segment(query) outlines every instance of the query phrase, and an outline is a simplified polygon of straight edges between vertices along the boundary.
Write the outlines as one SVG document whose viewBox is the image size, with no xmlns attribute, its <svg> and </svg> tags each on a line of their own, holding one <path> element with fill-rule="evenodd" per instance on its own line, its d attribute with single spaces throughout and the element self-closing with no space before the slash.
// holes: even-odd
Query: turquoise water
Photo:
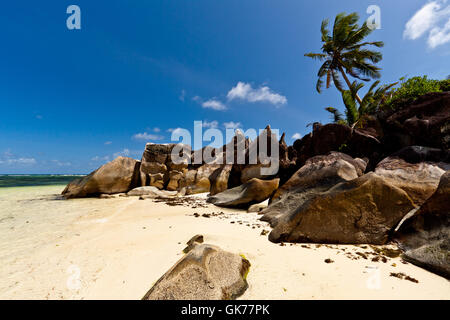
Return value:
<svg viewBox="0 0 450 320">
<path fill-rule="evenodd" d="M 65 185 L 74 180 L 84 175 L 0 175 L 0 188 L 5 187 L 35 186 L 58 185 Z"/>
</svg>

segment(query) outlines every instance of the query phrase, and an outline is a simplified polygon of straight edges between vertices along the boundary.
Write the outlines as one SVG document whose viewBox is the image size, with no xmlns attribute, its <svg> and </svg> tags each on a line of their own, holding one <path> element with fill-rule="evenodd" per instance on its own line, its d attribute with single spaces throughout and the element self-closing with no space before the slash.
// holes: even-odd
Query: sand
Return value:
<svg viewBox="0 0 450 320">
<path fill-rule="evenodd" d="M 450 283 L 446 279 L 410 264 L 403 264 L 401 258 L 390 258 L 385 262 L 372 262 L 372 248 L 363 246 L 317 246 L 313 244 L 280 245 L 269 242 L 266 235 L 262 237 L 261 230 L 271 230 L 265 223 L 258 221 L 259 215 L 238 210 L 224 209 L 205 204 L 203 195 L 188 206 L 172 206 L 151 200 L 140 200 L 136 197 L 112 199 L 87 199 L 61 200 L 58 194 L 64 186 L 42 187 L 4 188 L 0 190 L 0 299 L 140 299 L 160 277 L 182 256 L 186 241 L 196 234 L 204 234 L 205 242 L 216 245 L 231 252 L 244 254 L 251 263 L 251 268 L 248 278 L 249 288 L 240 299 L 450 299 Z M 418 283 L 390 276 L 391 273 L 403 273 L 415 279 Z M 368 259 L 358 256 L 356 252 L 364 253 Z M 334 261 L 326 264 L 326 258 Z"/>
</svg>

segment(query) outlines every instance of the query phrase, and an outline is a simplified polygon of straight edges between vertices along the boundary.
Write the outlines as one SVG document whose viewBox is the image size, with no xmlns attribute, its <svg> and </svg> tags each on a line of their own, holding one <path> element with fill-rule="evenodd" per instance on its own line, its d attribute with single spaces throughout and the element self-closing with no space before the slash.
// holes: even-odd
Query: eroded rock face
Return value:
<svg viewBox="0 0 450 320">
<path fill-rule="evenodd" d="M 414 204 L 404 191 L 388 183 L 381 177 L 372 172 L 356 179 L 340 183 L 327 191 L 308 197 L 307 201 L 285 202 L 291 206 L 285 206 L 285 213 L 273 216 L 270 211 L 272 205 L 263 212 L 267 212 L 262 220 L 269 221 L 274 228 L 268 237 L 271 242 L 303 242 L 353 244 L 385 244 L 388 240 L 389 236 L 393 229 L 401 220 L 404 216 L 414 208 Z"/>
<path fill-rule="evenodd" d="M 331 152 L 326 155 L 313 157 L 307 160 L 304 166 L 297 171 L 284 185 L 277 190 L 272 199 L 272 201 L 281 197 L 281 195 L 287 192 L 301 189 L 305 189 L 317 186 L 322 181 L 326 179 L 329 186 L 330 187 L 340 182 L 355 179 L 360 176 L 362 176 L 366 168 L 367 163 L 363 160 L 359 158 L 355 159 L 345 154 L 337 152 Z"/>
<path fill-rule="evenodd" d="M 253 204 L 259 203 L 267 199 L 277 190 L 279 183 L 279 179 L 267 180 L 262 180 L 254 178 L 242 185 L 231 189 L 229 189 L 214 196 L 210 196 L 207 201 L 218 206 L 224 207 L 247 208 Z"/>
<path fill-rule="evenodd" d="M 119 157 L 114 160 L 104 165 L 87 176 L 69 183 L 62 193 L 65 198 L 77 198 L 98 196 L 101 194 L 112 194 L 128 192 L 139 184 L 139 176 L 140 162 L 130 158 L 124 157 Z"/>
<path fill-rule="evenodd" d="M 143 298 L 143 300 L 228 300 L 237 298 L 244 293 L 248 286 L 246 279 L 250 266 L 250 262 L 239 255 L 227 252 L 222 250 L 218 247 L 206 244 L 196 246 L 175 264 L 167 273 L 162 276 Z"/>
<path fill-rule="evenodd" d="M 310 158 L 319 155 L 324 155 L 332 151 L 343 152 L 353 157 L 368 158 L 373 162 L 377 160 L 379 156 L 381 147 L 380 141 L 367 132 L 357 129 L 353 130 L 349 126 L 334 123 L 323 125 L 318 123 L 314 124 L 312 133 L 303 137 L 302 139 L 295 141 L 293 146 L 296 151 L 297 157 L 297 165 L 302 166 Z"/>
<path fill-rule="evenodd" d="M 261 212 L 264 214 L 263 220 L 275 225 L 279 219 L 292 210 L 294 210 L 310 199 L 328 190 L 339 183 L 355 179 L 362 175 L 365 169 L 366 163 L 360 159 L 354 159 L 344 154 L 336 152 L 332 152 L 327 155 L 310 158 L 303 167 L 298 170 L 286 183 L 277 190 L 271 199 L 271 203 L 269 207 Z"/>
<path fill-rule="evenodd" d="M 226 164 L 221 166 L 212 173 L 210 177 L 211 186 L 210 190 L 210 194 L 213 195 L 217 194 L 224 191 L 228 189 L 228 184 L 229 178 L 232 168 L 233 164 Z"/>
<path fill-rule="evenodd" d="M 436 191 L 411 218 L 403 222 L 395 236 L 395 240 L 399 243 L 400 248 L 404 251 L 404 257 L 406 260 L 444 276 L 450 279 L 450 171 L 448 171 L 441 177 L 439 185 Z"/>
<path fill-rule="evenodd" d="M 141 164 L 140 172 L 141 178 L 141 186 L 153 186 L 158 188 L 163 189 L 165 185 L 168 181 L 168 169 L 166 163 L 169 161 L 171 152 L 174 146 L 173 144 L 159 144 L 147 143 L 142 157 Z"/>
<path fill-rule="evenodd" d="M 435 191 L 439 183 L 440 178 L 444 174 L 446 170 L 450 170 L 450 164 L 443 161 L 450 161 L 450 152 L 437 149 L 415 146 L 407 147 L 380 162 L 375 169 L 375 173 L 387 179 L 391 184 L 396 186 L 408 193 L 417 206 L 422 205 Z"/>
</svg>

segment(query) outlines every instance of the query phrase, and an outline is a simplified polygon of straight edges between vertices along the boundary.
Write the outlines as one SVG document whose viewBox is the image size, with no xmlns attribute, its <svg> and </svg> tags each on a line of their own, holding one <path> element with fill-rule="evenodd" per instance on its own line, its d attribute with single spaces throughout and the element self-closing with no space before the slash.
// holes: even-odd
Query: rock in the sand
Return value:
<svg viewBox="0 0 450 320">
<path fill-rule="evenodd" d="M 211 185 L 210 177 L 216 170 L 220 169 L 221 165 L 217 164 L 204 164 L 196 170 L 192 170 L 195 175 L 194 179 L 191 184 L 187 184 L 187 194 L 192 194 L 205 193 L 210 191 Z M 187 174 L 188 175 L 190 174 L 190 170 Z M 188 178 L 192 180 L 192 177 Z"/>
<path fill-rule="evenodd" d="M 162 189 L 164 188 L 165 182 L 165 174 L 161 173 L 157 173 L 155 174 L 149 174 L 147 175 L 147 179 L 149 179 L 149 186 L 155 187 L 161 190 Z"/>
<path fill-rule="evenodd" d="M 143 298 L 143 300 L 228 300 L 237 298 L 244 293 L 248 286 L 246 279 L 250 266 L 250 262 L 237 254 L 230 253 L 222 250 L 218 247 L 206 244 L 196 246 L 174 265 L 166 274 L 162 276 Z"/>
<path fill-rule="evenodd" d="M 248 213 L 258 213 L 267 208 L 269 203 L 269 199 L 266 200 L 260 203 L 251 205 L 247 210 Z"/>
<path fill-rule="evenodd" d="M 450 279 L 450 171 L 448 171 L 441 177 L 439 185 L 436 191 L 411 218 L 403 222 L 395 236 L 396 241 L 404 252 L 404 258 L 406 260 L 444 276 Z"/>
<path fill-rule="evenodd" d="M 274 228 L 268 237 L 271 242 L 304 242 L 350 244 L 384 244 L 388 241 L 390 233 L 406 214 L 414 208 L 414 204 L 407 194 L 401 189 L 391 185 L 383 178 L 373 173 L 370 173 L 356 179 L 338 184 L 329 190 L 311 197 L 306 201 L 286 201 L 284 211 L 280 214 L 279 207 L 275 215 L 271 214 L 271 206 L 264 210 L 265 214 L 261 220 L 269 221 Z M 273 204 L 278 205 L 281 201 Z"/>
<path fill-rule="evenodd" d="M 180 185 L 179 182 L 183 177 L 183 172 L 182 172 L 174 170 L 169 173 L 169 175 L 170 179 L 166 189 L 170 191 L 174 191 L 178 190 Z"/>
<path fill-rule="evenodd" d="M 277 190 L 279 183 L 279 179 L 267 180 L 262 180 L 254 178 L 239 187 L 232 188 L 213 196 L 208 197 L 207 202 L 223 207 L 244 208 L 248 208 L 251 204 L 259 203 L 267 199 Z"/>
<path fill-rule="evenodd" d="M 158 187 L 159 189 L 163 189 L 169 178 L 168 173 L 168 168 L 167 166 L 170 162 L 170 158 L 172 149 L 174 148 L 175 144 L 161 144 L 147 143 L 141 160 L 142 164 L 140 169 L 141 183 L 142 186 L 148 186 L 150 185 Z M 157 174 L 162 174 L 162 180 L 160 176 L 154 176 Z"/>
<path fill-rule="evenodd" d="M 269 176 L 275 176 L 279 172 L 279 163 L 277 163 L 278 166 L 270 166 L 272 165 L 266 161 L 269 159 L 261 159 L 260 149 L 265 143 L 266 147 L 267 157 L 272 155 L 272 147 L 278 148 L 278 161 L 280 161 L 280 149 L 283 151 L 285 146 L 279 144 L 282 144 L 284 140 L 278 141 L 276 136 L 272 131 L 269 124 L 254 141 L 250 142 L 245 154 L 245 164 L 236 165 L 235 167 L 239 168 L 240 174 L 240 179 L 241 183 L 245 183 L 254 178 L 266 178 Z M 285 157 L 286 153 L 282 152 L 281 156 Z"/>
<path fill-rule="evenodd" d="M 332 187 L 338 183 L 355 179 L 363 175 L 367 164 L 363 159 L 355 159 L 345 154 L 337 152 L 331 152 L 326 155 L 316 156 L 307 160 L 304 166 L 299 169 L 287 182 L 276 191 L 271 200 L 273 202 L 281 199 L 284 195 L 289 194 L 295 198 L 302 196 L 298 200 L 306 198 L 307 194 L 313 193 L 314 194 L 325 191 Z"/>
<path fill-rule="evenodd" d="M 204 238 L 203 235 L 200 235 L 198 234 L 194 236 L 186 243 L 187 245 L 187 247 L 183 249 L 183 253 L 185 253 L 185 254 L 189 252 L 198 244 L 200 244 L 204 242 Z"/>
<path fill-rule="evenodd" d="M 224 191 L 228 189 L 228 182 L 231 170 L 233 165 L 229 164 L 224 164 L 214 171 L 213 172 L 210 177 L 211 186 L 210 190 L 210 194 L 213 195 L 217 194 Z"/>
<path fill-rule="evenodd" d="M 415 146 L 411 146 L 403 149 L 380 162 L 375 169 L 375 173 L 387 179 L 391 184 L 396 186 L 408 193 L 408 194 L 418 207 L 421 205 L 433 194 L 437 187 L 441 176 L 448 170 L 450 170 L 450 152 L 437 149 Z"/>
<path fill-rule="evenodd" d="M 124 157 L 119 157 L 114 160 L 104 165 L 87 176 L 76 180 L 68 184 L 62 193 L 65 198 L 77 198 L 98 196 L 101 194 L 111 194 L 127 192 L 137 186 L 139 181 L 139 174 L 140 162 L 130 158 Z"/>
<path fill-rule="evenodd" d="M 287 182 L 276 191 L 271 200 L 270 206 L 262 211 L 263 216 L 263 220 L 267 221 L 274 225 L 282 218 L 291 211 L 295 210 L 309 200 L 317 196 L 333 187 L 337 184 L 355 179 L 362 175 L 365 169 L 366 163 L 360 159 L 354 159 L 345 154 L 337 152 L 330 152 L 329 154 L 308 159 L 305 165 L 298 170 Z"/>
<path fill-rule="evenodd" d="M 148 198 L 165 197 L 174 197 L 177 195 L 177 191 L 172 191 L 160 190 L 156 187 L 150 186 L 147 186 L 143 187 L 139 187 L 132 190 L 127 193 L 128 196 L 141 196 L 148 199 Z"/>
</svg>

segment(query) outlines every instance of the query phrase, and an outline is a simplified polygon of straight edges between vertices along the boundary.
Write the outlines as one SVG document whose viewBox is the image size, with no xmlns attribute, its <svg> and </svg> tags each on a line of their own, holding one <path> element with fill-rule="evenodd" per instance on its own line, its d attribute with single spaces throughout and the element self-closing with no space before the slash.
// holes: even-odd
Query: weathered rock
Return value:
<svg viewBox="0 0 450 320">
<path fill-rule="evenodd" d="M 388 183 L 381 177 L 372 172 L 356 179 L 338 184 L 329 190 L 311 197 L 306 201 L 293 202 L 286 201 L 285 214 L 273 217 L 270 213 L 271 206 L 265 210 L 266 214 L 261 220 L 269 221 L 274 228 L 268 237 L 271 242 L 303 242 L 326 243 L 355 244 L 385 244 L 388 240 L 390 233 L 406 214 L 414 208 L 414 204 L 404 191 Z"/>
<path fill-rule="evenodd" d="M 174 171 L 176 170 L 172 171 L 169 174 L 170 179 L 166 189 L 170 191 L 174 191 L 179 189 L 180 185 L 179 186 L 179 182 L 183 177 L 183 173 L 178 171 Z"/>
<path fill-rule="evenodd" d="M 246 279 L 250 266 L 249 261 L 236 254 L 226 252 L 215 246 L 205 244 L 196 246 L 174 265 L 166 274 L 162 276 L 143 298 L 143 300 L 228 300 L 237 298 L 244 293 L 248 286 Z"/>
<path fill-rule="evenodd" d="M 205 164 L 197 169 L 195 174 L 195 178 L 192 183 L 187 185 L 187 194 L 192 194 L 205 193 L 210 191 L 211 185 L 210 177 L 214 172 L 222 166 L 218 164 Z"/>
<path fill-rule="evenodd" d="M 361 131 L 357 129 L 353 130 L 349 126 L 334 123 L 323 125 L 315 123 L 313 127 L 313 132 L 299 140 L 295 141 L 293 146 L 297 154 L 297 165 L 301 166 L 310 158 L 319 155 L 324 155 L 332 151 L 344 152 L 352 157 L 367 158 L 373 162 L 377 162 L 380 152 L 381 146 L 380 141 L 366 132 Z"/>
<path fill-rule="evenodd" d="M 262 211 L 263 210 L 268 207 L 268 200 L 266 200 L 260 203 L 251 205 L 248 209 L 247 212 L 250 213 L 258 213 Z"/>
<path fill-rule="evenodd" d="M 183 248 L 183 253 L 187 254 L 187 253 L 193 249 L 194 249 L 195 246 L 200 243 L 200 244 L 204 242 L 204 238 L 203 235 L 200 235 L 198 234 L 194 236 L 186 243 L 187 245 L 187 246 L 184 250 Z"/>
<path fill-rule="evenodd" d="M 175 145 L 176 144 L 159 144 L 147 143 L 143 154 L 141 162 L 142 162 L 140 170 L 141 182 L 141 186 L 150 186 L 148 185 L 156 186 L 162 190 L 169 180 L 168 173 L 168 165 L 171 164 L 171 152 Z M 164 179 L 155 179 L 155 174 L 162 174 Z M 153 176 L 153 182 L 151 181 Z"/>
<path fill-rule="evenodd" d="M 395 236 L 395 240 L 399 243 L 399 247 L 404 251 L 404 258 L 409 261 L 446 277 L 450 280 L 450 171 L 447 171 L 441 178 L 438 188 L 435 192 L 422 206 L 413 217 L 403 222 Z"/>
<path fill-rule="evenodd" d="M 210 179 L 211 184 L 210 193 L 212 195 L 222 192 L 228 189 L 228 182 L 231 170 L 233 165 L 231 164 L 226 164 L 221 166 L 212 173 L 209 179 Z"/>
<path fill-rule="evenodd" d="M 262 202 L 267 199 L 277 190 L 279 183 L 279 179 L 268 180 L 261 180 L 254 178 L 239 187 L 232 188 L 213 196 L 208 197 L 207 202 L 223 207 L 246 208 L 253 204 Z"/>
<path fill-rule="evenodd" d="M 254 141 L 250 142 L 245 154 L 245 164 L 238 164 L 236 167 L 240 173 L 240 179 L 241 183 L 245 183 L 254 178 L 259 178 L 257 179 L 273 177 L 279 172 L 279 161 L 280 157 L 279 152 L 280 149 L 284 150 L 283 146 L 280 147 L 280 143 L 277 139 L 276 135 L 272 132 L 270 125 L 268 125 Z M 277 163 L 273 166 L 269 161 L 269 157 L 277 158 Z M 260 148 L 265 144 L 266 148 L 265 152 L 261 152 Z M 276 153 L 271 151 L 273 147 L 276 147 Z M 285 157 L 286 153 L 283 153 L 283 157 Z M 260 156 L 266 157 L 264 159 Z"/>
<path fill-rule="evenodd" d="M 446 170 L 450 170 L 450 164 L 442 161 L 450 161 L 450 152 L 437 149 L 415 146 L 407 147 L 380 162 L 375 169 L 375 173 L 387 179 L 389 183 L 398 187 L 408 193 L 408 194 L 418 207 L 421 205 L 433 194 L 437 187 L 440 179 Z"/>
<path fill-rule="evenodd" d="M 147 186 L 143 187 L 139 187 L 132 190 L 127 193 L 128 196 L 141 196 L 145 198 L 146 199 L 160 197 L 173 197 L 177 195 L 177 191 L 173 191 L 159 190 L 158 188 L 151 186 Z"/>
<path fill-rule="evenodd" d="M 360 159 L 355 159 L 345 154 L 337 152 L 330 152 L 329 154 L 308 159 L 303 167 L 302 167 L 282 186 L 278 189 L 272 198 L 272 202 L 279 200 L 285 194 L 291 194 L 290 199 L 296 203 L 302 199 L 306 199 L 309 193 L 313 195 L 327 190 L 338 183 L 351 180 L 363 175 L 367 163 Z M 285 204 L 279 206 L 282 211 Z"/>
<path fill-rule="evenodd" d="M 164 188 L 165 183 L 165 179 L 166 175 L 162 173 L 158 173 L 154 174 L 148 174 L 147 176 L 149 181 L 148 185 L 154 187 L 156 187 L 161 190 L 162 189 Z"/>
<path fill-rule="evenodd" d="M 65 198 L 75 198 L 99 196 L 101 194 L 111 194 L 127 192 L 137 186 L 139 182 L 139 174 L 140 162 L 130 158 L 123 157 L 119 157 L 114 160 L 104 165 L 87 176 L 69 183 L 62 193 Z"/>
</svg>

